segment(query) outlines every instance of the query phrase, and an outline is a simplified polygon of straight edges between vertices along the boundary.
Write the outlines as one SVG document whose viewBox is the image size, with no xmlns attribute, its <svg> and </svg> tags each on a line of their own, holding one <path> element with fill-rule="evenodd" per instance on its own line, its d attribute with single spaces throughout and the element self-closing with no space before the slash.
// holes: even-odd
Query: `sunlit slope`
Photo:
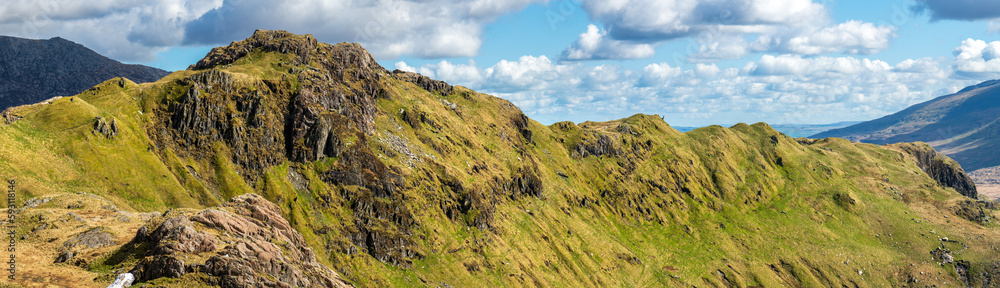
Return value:
<svg viewBox="0 0 1000 288">
<path fill-rule="evenodd" d="M 79 95 L 14 111 L 24 118 L 0 128 L 0 172 L 18 180 L 19 201 L 53 193 L 82 191 L 101 195 L 122 206 L 141 211 L 213 206 L 252 191 L 279 205 L 291 225 L 302 234 L 321 260 L 357 286 L 656 286 L 873 287 L 960 283 L 983 286 L 996 271 L 1000 231 L 990 220 L 996 212 L 929 177 L 918 161 L 943 160 L 919 144 L 884 146 L 852 143 L 844 139 L 796 140 L 779 133 L 766 124 L 714 126 L 680 134 L 657 116 L 639 115 L 611 122 L 556 123 L 547 127 L 528 118 L 509 101 L 410 73 L 386 71 L 358 44 L 323 44 L 310 37 L 278 31 L 258 31 L 250 38 L 215 50 L 190 70 L 175 73 L 155 83 L 139 85 L 117 79 Z M 118 133 L 113 138 L 96 132 L 97 118 L 118 123 Z M 944 263 L 930 252 L 942 246 L 959 262 Z"/>
</svg>

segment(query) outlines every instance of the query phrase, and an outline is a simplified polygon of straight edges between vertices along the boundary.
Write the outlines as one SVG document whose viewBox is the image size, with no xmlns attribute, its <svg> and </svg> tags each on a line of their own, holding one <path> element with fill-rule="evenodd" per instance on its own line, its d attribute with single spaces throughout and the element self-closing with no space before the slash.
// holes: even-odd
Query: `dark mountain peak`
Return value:
<svg viewBox="0 0 1000 288">
<path fill-rule="evenodd" d="M 169 72 L 146 66 L 124 64 L 101 55 L 79 44 L 60 37 L 54 37 L 47 40 L 29 39 L 5 36 L 0 36 L 0 109 L 39 102 L 57 96 L 75 95 L 106 80 L 118 77 L 124 77 L 138 83 L 151 82 L 166 76 Z"/>
<path fill-rule="evenodd" d="M 56 51 L 66 53 L 86 53 L 101 58 L 106 58 L 80 44 L 58 36 L 47 39 L 32 39 L 9 36 L 0 36 L 0 47 L 12 49 L 10 52 L 19 52 L 17 48 L 24 48 L 31 47 L 31 49 L 50 51 Z M 110 59 L 106 59 L 110 61 L 115 61 Z"/>
<path fill-rule="evenodd" d="M 970 86 L 963 89 L 956 93 L 962 93 L 971 91 L 980 88 L 982 88 L 995 85 L 1000 84 L 1000 79 L 993 79 L 995 80 L 991 80 L 985 81 L 976 85 Z"/>
<path fill-rule="evenodd" d="M 77 47 L 89 50 L 84 46 L 80 44 L 64 38 L 56 36 L 56 37 L 49 38 L 48 40 L 34 40 L 37 41 L 46 42 L 53 45 L 65 45 L 70 46 Z"/>
</svg>

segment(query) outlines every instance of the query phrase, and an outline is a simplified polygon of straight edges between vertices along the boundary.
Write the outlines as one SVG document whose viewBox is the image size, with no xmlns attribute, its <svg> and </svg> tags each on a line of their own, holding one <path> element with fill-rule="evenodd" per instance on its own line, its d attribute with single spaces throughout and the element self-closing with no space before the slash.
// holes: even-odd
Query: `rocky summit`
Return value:
<svg viewBox="0 0 1000 288">
<path fill-rule="evenodd" d="M 456 286 L 877 287 L 990 286 L 1000 282 L 1000 229 L 995 222 L 998 203 L 982 199 L 960 165 L 923 143 L 875 146 L 838 138 L 794 140 L 763 123 L 707 127 L 681 133 L 655 115 L 637 115 L 616 121 L 542 124 L 527 117 L 511 102 L 410 72 L 385 70 L 359 44 L 324 44 L 307 35 L 258 30 L 248 39 L 215 49 L 195 65 L 151 83 L 137 84 L 124 78 L 107 81 L 77 95 L 8 110 L 8 123 L 0 128 L 0 171 L 17 179 L 17 207 L 36 202 L 21 215 L 20 245 L 37 252 L 14 285 L 70 285 L 64 279 L 105 286 L 123 273 L 133 274 L 139 287 L 319 287 Z M 74 254 L 59 262 L 58 243 Z"/>
</svg>

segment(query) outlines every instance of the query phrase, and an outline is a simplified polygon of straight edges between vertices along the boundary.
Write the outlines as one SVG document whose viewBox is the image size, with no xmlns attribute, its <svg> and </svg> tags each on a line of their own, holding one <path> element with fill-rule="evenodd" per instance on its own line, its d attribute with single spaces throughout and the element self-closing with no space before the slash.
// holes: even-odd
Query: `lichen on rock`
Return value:
<svg viewBox="0 0 1000 288">
<path fill-rule="evenodd" d="M 145 282 L 164 277 L 178 278 L 193 273 L 203 273 L 207 278 L 191 278 L 204 280 L 205 284 L 226 287 L 344 287 L 348 286 L 337 273 L 316 261 L 315 255 L 300 233 L 292 228 L 282 216 L 278 206 L 255 194 L 245 194 L 234 198 L 220 207 L 197 211 L 185 211 L 173 212 L 152 221 L 160 224 L 143 226 L 129 243 L 121 247 L 112 259 L 139 259 L 130 272 L 137 276 L 138 281 Z"/>
</svg>

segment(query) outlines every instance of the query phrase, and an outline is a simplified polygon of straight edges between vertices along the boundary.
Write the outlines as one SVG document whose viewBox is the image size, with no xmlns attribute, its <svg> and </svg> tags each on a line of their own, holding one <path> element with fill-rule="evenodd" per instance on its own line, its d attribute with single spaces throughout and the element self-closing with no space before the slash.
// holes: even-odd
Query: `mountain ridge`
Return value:
<svg viewBox="0 0 1000 288">
<path fill-rule="evenodd" d="M 874 120 L 817 134 L 812 136 L 816 138 L 841 137 L 855 141 L 879 144 L 920 141 L 926 142 L 957 161 L 965 168 L 971 171 L 1000 166 L 1000 159 L 994 152 L 1000 149 L 1000 115 L 1000 80 L 991 80 L 967 87 L 956 93 L 942 96 L 910 107 L 899 112 Z"/>
<path fill-rule="evenodd" d="M 402 286 L 705 286 L 709 287 L 788 286 L 887 286 L 913 283 L 942 285 L 946 282 L 982 286 L 995 280 L 1000 233 L 990 219 L 998 213 L 988 203 L 960 195 L 961 169 L 924 144 L 875 146 L 838 139 L 792 139 L 764 123 L 704 127 L 682 134 L 656 115 L 636 115 L 616 121 L 539 124 L 508 101 L 412 73 L 382 69 L 358 44 L 327 44 L 283 31 L 257 31 L 248 39 L 215 49 L 189 70 L 177 71 L 153 83 L 138 84 L 118 77 L 79 94 L 12 110 L 19 120 L 0 127 L 0 172 L 17 176 L 18 201 L 73 191 L 100 195 L 124 210 L 142 212 L 216 207 L 253 193 L 274 204 L 288 223 L 316 253 L 316 261 L 331 268 L 353 285 L 369 287 Z M 71 260 L 82 265 L 56 267 L 102 280 L 158 259 L 120 246 L 110 253 L 132 260 L 106 261 L 100 252 Z M 210 285 L 217 275 L 173 263 L 170 273 L 143 275 L 143 282 L 174 286 Z M 38 225 L 55 225 L 51 233 L 61 232 L 63 215 L 53 215 L 18 230 L 26 239 L 19 245 L 44 246 L 47 238 L 32 233 Z M 173 252 L 172 259 L 213 259 L 221 250 L 206 250 L 200 253 Z M 138 237 L 139 224 L 121 229 Z M 116 123 L 112 133 L 99 123 Z M 161 223 L 147 222 L 149 232 Z"/>
<path fill-rule="evenodd" d="M 167 71 L 141 65 L 121 63 L 103 56 L 77 43 L 58 37 L 45 40 L 35 40 L 0 35 L 0 110 L 15 106 L 31 104 L 57 96 L 68 96 L 77 94 L 106 80 L 117 77 L 126 77 L 138 82 L 151 82 L 167 75 Z"/>
</svg>

